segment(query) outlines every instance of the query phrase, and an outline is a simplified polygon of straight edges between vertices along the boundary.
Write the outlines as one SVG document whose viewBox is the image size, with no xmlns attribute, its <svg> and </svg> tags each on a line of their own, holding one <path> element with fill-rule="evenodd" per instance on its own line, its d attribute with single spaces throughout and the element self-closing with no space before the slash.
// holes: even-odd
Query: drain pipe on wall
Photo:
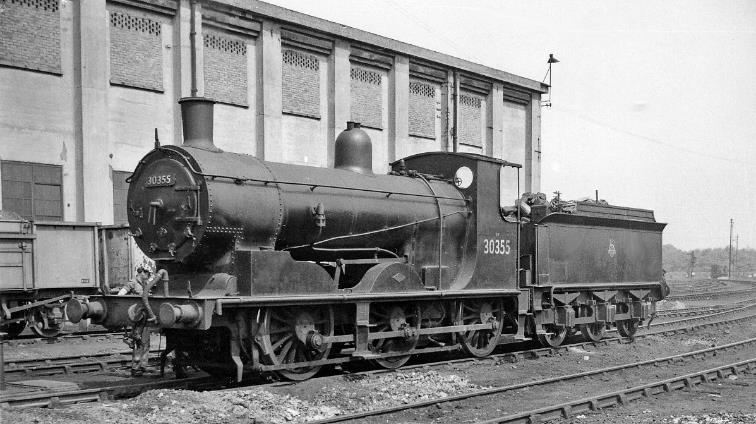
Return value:
<svg viewBox="0 0 756 424">
<path fill-rule="evenodd" d="M 454 153 L 458 152 L 459 144 L 459 106 L 460 98 L 459 94 L 460 90 L 460 84 L 459 73 L 456 69 L 453 73 L 453 81 L 454 85 L 453 92 L 453 111 L 452 115 L 453 123 L 453 132 L 452 136 L 453 144 L 453 151 Z"/>
<path fill-rule="evenodd" d="M 196 12 L 196 0 L 190 0 L 190 54 L 191 90 L 191 96 L 196 97 L 198 92 L 197 85 L 197 73 L 196 40 L 196 20 L 195 16 Z"/>
</svg>

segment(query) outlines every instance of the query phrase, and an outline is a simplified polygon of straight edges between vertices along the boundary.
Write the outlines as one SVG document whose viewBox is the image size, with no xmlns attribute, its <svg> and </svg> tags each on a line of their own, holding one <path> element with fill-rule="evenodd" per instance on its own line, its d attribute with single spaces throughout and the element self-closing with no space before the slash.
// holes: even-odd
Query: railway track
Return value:
<svg viewBox="0 0 756 424">
<path fill-rule="evenodd" d="M 741 290 L 736 290 L 712 292 L 671 295 L 665 299 L 669 301 L 681 301 L 685 300 L 689 301 L 694 300 L 707 300 L 738 296 L 756 296 L 756 289 L 745 289 Z"/>
<path fill-rule="evenodd" d="M 35 376 L 46 376 L 80 374 L 104 371 L 110 369 L 126 367 L 131 364 L 131 351 L 123 351 L 124 352 L 65 356 L 61 357 L 10 361 L 6 363 L 5 375 L 11 379 Z M 161 351 L 152 349 L 150 361 L 153 366 L 158 362 L 156 357 Z"/>
<path fill-rule="evenodd" d="M 179 380 L 163 380 L 148 382 L 140 382 L 136 383 L 127 381 L 120 384 L 112 384 L 108 386 L 48 392 L 36 392 L 7 395 L 0 397 L 0 408 L 56 407 L 79 403 L 94 402 L 124 398 L 136 396 L 148 390 L 165 389 L 177 389 L 206 390 L 223 387 L 215 378 L 204 376 L 198 376 Z"/>
<path fill-rule="evenodd" d="M 710 314 L 702 315 L 686 318 L 655 323 L 649 323 L 648 327 L 654 327 L 658 328 L 678 324 L 683 324 L 704 321 L 713 318 L 722 318 L 731 317 L 739 313 L 756 310 L 756 303 L 751 303 L 744 306 L 740 306 L 735 308 L 714 312 Z"/>
<path fill-rule="evenodd" d="M 7 362 L 5 372 L 7 377 L 14 378 L 37 376 L 69 375 L 100 372 L 110 369 L 127 367 L 131 360 L 131 350 L 113 353 L 91 354 L 76 356 L 68 356 L 52 358 L 20 360 Z M 682 324 L 714 317 L 721 317 L 751 308 L 756 308 L 756 304 L 750 306 L 723 308 L 707 315 L 702 314 L 705 310 L 696 311 L 697 315 L 693 318 L 653 323 L 652 327 L 657 328 L 677 324 Z M 158 364 L 157 356 L 162 351 L 158 350 L 151 350 L 151 365 Z M 615 333 L 613 329 L 608 333 Z M 551 348 L 543 348 L 547 351 Z"/>
<path fill-rule="evenodd" d="M 756 357 L 746 360 L 728 364 L 717 367 L 682 375 L 667 379 L 640 385 L 629 388 L 593 396 L 544 408 L 524 412 L 514 415 L 500 417 L 481 422 L 480 424 L 507 423 L 530 423 L 559 418 L 569 418 L 575 414 L 597 410 L 617 405 L 623 405 L 635 400 L 645 397 L 649 397 L 679 389 L 691 388 L 697 385 L 723 379 L 729 376 L 744 373 L 753 373 L 756 368 Z"/>
<path fill-rule="evenodd" d="M 70 334 L 63 334 L 53 338 L 46 338 L 33 335 L 22 335 L 12 339 L 4 340 L 5 346 L 13 346 L 34 344 L 41 343 L 57 343 L 74 340 L 87 340 L 91 338 L 100 339 L 104 339 L 118 337 L 118 338 L 123 337 L 124 331 L 115 332 L 107 330 L 96 330 L 95 331 L 68 333 Z"/>
<path fill-rule="evenodd" d="M 547 407 L 504 416 L 485 421 L 485 424 L 519 422 L 529 423 L 558 418 L 568 418 L 573 414 L 607 407 L 620 403 L 625 403 L 643 396 L 649 396 L 718 379 L 724 378 L 733 373 L 756 371 L 756 357 L 745 361 L 740 361 L 660 381 L 611 392 Z M 573 374 L 565 375 L 510 385 L 473 391 L 459 395 L 351 414 L 338 416 L 313 422 L 319 424 L 353 421 L 436 405 L 440 402 L 453 402 L 490 396 L 512 391 L 547 386 L 562 383 L 579 379 L 585 379 L 599 376 L 605 379 L 629 370 L 641 372 L 643 368 L 694 360 L 699 360 L 706 357 L 720 356 L 725 352 L 740 348 L 756 346 L 756 337 L 742 341 L 681 354 L 609 367 Z"/>
<path fill-rule="evenodd" d="M 51 358 L 8 361 L 5 369 L 6 376 L 11 378 L 37 376 L 49 376 L 65 374 L 77 374 L 99 372 L 129 365 L 131 352 L 126 350 L 121 352 L 67 356 Z M 659 318 L 684 317 L 694 316 L 699 317 L 707 317 L 714 313 L 729 312 L 739 308 L 720 306 L 709 308 L 705 307 L 693 308 L 682 310 L 663 311 L 659 312 Z M 95 335 L 97 338 L 105 336 L 117 335 L 121 337 L 121 333 L 103 333 Z M 71 337 L 86 339 L 92 335 L 89 334 L 79 334 Z M 159 354 L 160 350 L 151 351 L 153 362 L 157 362 L 153 355 Z M 654 324 L 652 325 L 666 324 L 666 322 Z M 670 323 L 678 323 L 682 321 L 673 321 Z"/>
<path fill-rule="evenodd" d="M 180 380 L 163 379 L 156 382 L 125 382 L 104 387 L 48 392 L 37 392 L 0 396 L 0 407 L 8 408 L 46 407 L 84 402 L 95 402 L 105 400 L 122 398 L 137 395 L 147 390 L 167 388 L 185 388 L 195 390 L 204 390 L 217 389 L 227 386 L 225 381 L 220 382 L 215 378 L 201 376 Z M 517 362 L 526 358 L 534 358 L 553 355 L 559 352 L 565 352 L 571 348 L 607 345 L 612 343 L 623 344 L 629 343 L 628 339 L 616 337 L 604 339 L 598 342 L 585 342 L 566 345 L 558 348 L 535 348 L 501 353 L 482 358 L 472 358 L 468 357 L 429 363 L 422 363 L 403 367 L 404 371 L 415 368 L 430 368 L 477 361 L 488 361 Z M 691 326 L 637 334 L 635 339 L 657 335 L 670 335 L 689 332 L 696 329 L 729 325 L 756 318 L 756 313 L 742 317 L 732 318 L 720 321 L 691 324 L 701 317 L 674 321 L 678 324 L 688 322 Z M 371 374 L 391 371 L 387 370 L 372 370 L 361 372 L 363 374 Z M 727 318 L 733 311 L 715 314 L 721 318 Z M 252 383 L 263 388 L 268 384 Z M 746 310 L 756 307 L 756 305 L 739 309 Z M 665 327 L 668 323 L 659 323 L 658 327 Z"/>
<path fill-rule="evenodd" d="M 693 316 L 704 315 L 717 312 L 721 312 L 734 309 L 739 307 L 737 303 L 732 305 L 724 305 L 688 308 L 682 309 L 657 311 L 657 319 L 662 318 L 688 317 Z"/>
</svg>

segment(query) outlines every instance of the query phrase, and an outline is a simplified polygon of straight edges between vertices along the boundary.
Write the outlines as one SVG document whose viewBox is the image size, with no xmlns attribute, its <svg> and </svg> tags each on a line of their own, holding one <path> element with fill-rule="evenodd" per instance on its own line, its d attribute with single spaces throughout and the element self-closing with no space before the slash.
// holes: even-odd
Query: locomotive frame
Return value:
<svg viewBox="0 0 756 424">
<path fill-rule="evenodd" d="M 536 206 L 529 212 L 523 204 L 505 218 L 501 212 L 502 184 L 507 183 L 519 194 L 519 178 L 505 178 L 502 169 L 520 169 L 520 165 L 476 154 L 439 152 L 422 153 L 393 162 L 389 175 L 372 175 L 368 135 L 352 122 L 336 141 L 336 170 L 265 162 L 251 156 L 222 152 L 212 142 L 212 102 L 201 98 L 181 99 L 185 139 L 184 146 L 158 146 L 141 161 L 131 180 L 128 205 L 131 228 L 139 245 L 162 268 L 147 285 L 144 296 L 94 296 L 87 301 L 71 300 L 66 309 L 72 322 L 88 317 L 110 328 L 130 325 L 152 316 L 168 342 L 164 355 L 176 350 L 176 375 L 188 364 L 239 380 L 246 371 L 274 373 L 291 380 L 309 379 L 322 367 L 366 359 L 383 368 L 399 368 L 414 354 L 462 350 L 473 356 L 487 356 L 501 343 L 536 338 L 549 347 L 560 345 L 573 327 L 592 340 L 599 340 L 608 326 L 616 325 L 622 335 L 632 336 L 640 324 L 655 313 L 655 302 L 667 296 L 661 269 L 661 233 L 665 225 L 656 222 L 651 211 L 578 202 L 572 214 Z M 597 241 L 609 238 L 609 250 Z"/>
</svg>

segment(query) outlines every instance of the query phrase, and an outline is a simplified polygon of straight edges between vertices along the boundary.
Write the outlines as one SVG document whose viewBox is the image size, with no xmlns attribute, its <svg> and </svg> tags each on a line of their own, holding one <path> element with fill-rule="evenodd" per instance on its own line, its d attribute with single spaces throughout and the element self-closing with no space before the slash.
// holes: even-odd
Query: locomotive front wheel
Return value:
<svg viewBox="0 0 756 424">
<path fill-rule="evenodd" d="M 458 333 L 462 347 L 469 354 L 476 357 L 482 357 L 490 355 L 498 344 L 503 326 L 503 304 L 501 300 L 467 300 L 459 302 L 458 317 L 458 321 L 463 325 L 486 324 L 491 324 L 491 329 L 472 330 Z"/>
<path fill-rule="evenodd" d="M 546 347 L 551 347 L 555 348 L 560 346 L 566 338 L 569 331 L 568 327 L 558 327 L 551 325 L 553 326 L 544 326 L 544 330 L 551 334 L 538 334 L 538 338 L 541 344 Z"/>
<path fill-rule="evenodd" d="M 332 308 L 328 306 L 321 307 L 282 307 L 266 309 L 263 318 L 259 331 L 262 354 L 261 359 L 268 365 L 302 364 L 301 367 L 279 370 L 275 372 L 283 378 L 295 381 L 305 380 L 313 376 L 321 369 L 322 365 L 317 366 L 307 365 L 312 362 L 327 359 L 331 349 L 331 343 L 325 342 L 323 338 L 334 336 L 334 316 Z"/>
<path fill-rule="evenodd" d="M 638 329 L 638 320 L 622 320 L 616 322 L 617 331 L 621 336 L 631 338 L 635 335 Z"/>
<path fill-rule="evenodd" d="M 369 349 L 376 354 L 393 354 L 410 351 L 416 347 L 419 339 L 417 332 L 421 316 L 419 305 L 372 304 L 370 314 L 371 333 L 376 333 L 392 331 L 404 331 L 404 335 L 399 337 L 376 339 L 369 342 Z M 394 369 L 401 367 L 411 358 L 410 354 L 371 359 L 371 362 L 383 368 Z"/>
<path fill-rule="evenodd" d="M 601 340 L 604 336 L 606 332 L 606 325 L 603 323 L 595 323 L 591 324 L 580 325 L 580 329 L 584 337 L 588 340 L 593 342 L 597 342 Z"/>
</svg>

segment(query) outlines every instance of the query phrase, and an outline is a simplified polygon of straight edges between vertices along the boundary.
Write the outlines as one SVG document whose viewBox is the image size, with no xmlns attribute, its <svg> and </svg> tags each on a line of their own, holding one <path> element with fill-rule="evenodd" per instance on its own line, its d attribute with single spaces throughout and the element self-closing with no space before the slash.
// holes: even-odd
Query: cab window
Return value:
<svg viewBox="0 0 756 424">
<path fill-rule="evenodd" d="M 502 210 L 516 207 L 516 202 L 520 195 L 519 190 L 519 168 L 508 166 L 503 166 L 500 168 L 499 189 L 499 205 Z"/>
</svg>

